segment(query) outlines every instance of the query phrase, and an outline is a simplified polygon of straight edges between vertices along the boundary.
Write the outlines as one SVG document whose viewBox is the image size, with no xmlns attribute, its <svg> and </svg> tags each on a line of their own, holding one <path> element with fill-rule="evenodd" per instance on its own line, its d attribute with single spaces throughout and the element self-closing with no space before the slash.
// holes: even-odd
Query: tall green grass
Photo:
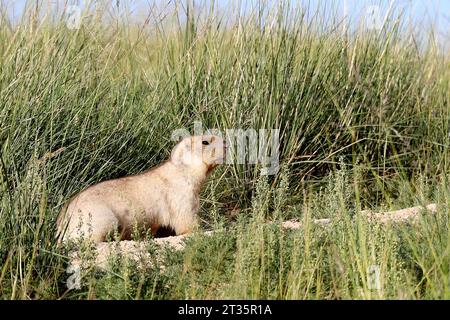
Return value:
<svg viewBox="0 0 450 320">
<path fill-rule="evenodd" d="M 123 19 L 110 19 L 106 10 L 86 13 L 79 30 L 68 29 L 64 20 L 37 19 L 34 5 L 15 27 L 2 17 L 0 29 L 0 295 L 1 299 L 57 298 L 449 298 L 449 223 L 450 67 L 449 53 L 440 51 L 432 41 L 418 46 L 417 36 L 403 31 L 401 18 L 390 20 L 378 31 L 357 30 L 343 36 L 339 19 L 327 24 L 320 15 L 310 17 L 282 2 L 277 16 L 274 7 L 237 16 L 212 13 L 198 16 L 194 9 L 175 11 L 162 20 L 155 16 L 139 27 Z M 114 273 L 88 273 L 80 290 L 66 291 L 67 257 L 54 243 L 55 219 L 64 201 L 91 183 L 140 171 L 167 158 L 173 145 L 171 131 L 183 127 L 192 129 L 194 121 L 202 121 L 205 128 L 279 128 L 281 133 L 280 159 L 284 169 L 276 177 L 258 177 L 258 165 L 226 165 L 215 172 L 202 193 L 202 219 L 204 228 L 227 227 L 231 232 L 192 240 L 184 253 L 167 252 L 170 268 L 141 273 L 124 264 Z M 439 213 L 415 225 L 381 227 L 367 223 L 358 215 L 362 208 L 398 208 L 432 201 L 439 203 Z M 296 217 L 305 222 L 303 230 L 288 232 L 275 225 L 263 226 L 261 222 Z M 380 266 L 382 290 L 369 290 L 367 282 L 367 267 Z M 328 230 L 312 225 L 311 218 L 332 217 L 336 222 Z"/>
</svg>

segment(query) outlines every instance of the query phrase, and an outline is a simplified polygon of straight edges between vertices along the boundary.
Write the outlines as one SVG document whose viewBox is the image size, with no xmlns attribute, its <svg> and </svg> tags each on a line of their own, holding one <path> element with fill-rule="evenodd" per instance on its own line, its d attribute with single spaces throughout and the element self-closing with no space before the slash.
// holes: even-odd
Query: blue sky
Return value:
<svg viewBox="0 0 450 320">
<path fill-rule="evenodd" d="M 421 25 L 425 26 L 431 22 L 437 31 L 439 41 L 445 43 L 446 47 L 450 42 L 450 0 L 320 0 L 292 0 L 294 6 L 299 4 L 305 7 L 309 6 L 310 9 L 315 7 L 320 6 L 326 10 L 335 10 L 343 16 L 346 11 L 350 20 L 350 24 L 355 24 L 365 15 L 370 8 L 377 6 L 380 16 L 384 16 L 392 2 L 397 10 L 402 10 L 404 15 L 416 25 Z M 143 15 L 148 12 L 149 6 L 166 7 L 172 0 L 130 0 L 119 2 L 124 3 L 135 12 L 137 16 Z M 216 6 L 224 10 L 235 8 L 236 4 L 240 2 L 242 7 L 242 11 L 248 10 L 259 0 L 239 0 L 232 1 L 216 0 Z M 3 8 L 7 8 L 10 17 L 15 16 L 19 16 L 23 10 L 26 0 L 0 0 Z M 84 0 L 67 0 L 68 4 L 75 4 L 82 5 L 88 1 Z M 210 0 L 187 0 L 198 4 L 205 3 L 210 3 Z M 53 3 L 64 3 L 65 0 L 43 0 Z M 269 0 L 265 1 L 274 3 L 277 1 Z M 117 0 L 111 1 L 115 4 Z M 28 1 L 32 3 L 35 1 Z"/>
</svg>

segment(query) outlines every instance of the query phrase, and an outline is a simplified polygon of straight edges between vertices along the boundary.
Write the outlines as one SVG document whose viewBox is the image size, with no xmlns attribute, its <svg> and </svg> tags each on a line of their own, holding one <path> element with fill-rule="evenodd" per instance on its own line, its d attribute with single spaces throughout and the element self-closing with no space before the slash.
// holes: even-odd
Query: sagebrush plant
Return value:
<svg viewBox="0 0 450 320">
<path fill-rule="evenodd" d="M 164 19 L 154 14 L 140 26 L 130 22 L 125 13 L 113 18 L 106 2 L 94 1 L 99 6 L 84 13 L 79 29 L 69 29 L 64 18 L 44 15 L 39 5 L 30 5 L 20 21 L 8 21 L 7 13 L 0 16 L 0 295 L 4 299 L 147 299 L 202 298 L 333 299 L 450 298 L 449 164 L 450 128 L 450 58 L 448 52 L 441 51 L 433 39 L 421 38 L 402 27 L 402 17 L 390 17 L 379 31 L 369 31 L 359 28 L 343 35 L 338 15 L 329 21 L 319 14 L 309 15 L 283 0 L 274 7 L 265 2 L 244 14 L 222 13 L 179 4 Z M 172 148 L 171 132 L 180 128 L 192 129 L 194 121 L 201 121 L 206 128 L 280 129 L 280 170 L 275 176 L 260 176 L 260 165 L 224 164 L 211 177 L 202 195 L 202 229 L 223 229 L 209 237 L 193 236 L 184 252 L 163 251 L 163 259 L 144 271 L 119 258 L 109 272 L 89 269 L 82 278 L 81 289 L 67 290 L 69 252 L 55 244 L 55 220 L 65 201 L 90 184 L 141 171 L 167 158 Z M 419 224 L 381 225 L 366 222 L 361 209 L 395 209 L 432 202 L 438 205 L 437 215 L 424 214 Z M 297 218 L 303 228 L 292 231 L 282 229 L 279 222 L 286 218 Z M 370 266 L 380 268 L 380 288 L 374 290 L 369 284 Z M 312 223 L 316 218 L 332 218 L 333 223 L 325 228 Z M 92 247 L 82 251 L 91 260 Z"/>
</svg>

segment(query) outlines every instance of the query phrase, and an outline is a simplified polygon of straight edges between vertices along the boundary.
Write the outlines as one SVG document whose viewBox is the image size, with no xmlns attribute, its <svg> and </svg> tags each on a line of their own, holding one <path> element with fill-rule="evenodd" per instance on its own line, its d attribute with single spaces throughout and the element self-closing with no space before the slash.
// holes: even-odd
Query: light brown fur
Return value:
<svg viewBox="0 0 450 320">
<path fill-rule="evenodd" d="M 149 230 L 154 234 L 162 227 L 171 227 L 177 235 L 191 232 L 197 225 L 197 213 L 199 209 L 199 194 L 202 186 L 209 172 L 217 165 L 223 162 L 225 151 L 224 141 L 219 137 L 210 135 L 190 137 L 184 139 L 176 145 L 172 152 L 170 159 L 162 164 L 140 174 L 102 182 L 94 185 L 81 192 L 68 201 L 57 219 L 58 237 L 59 241 L 75 240 L 81 237 L 98 242 L 105 241 L 107 235 L 118 231 L 123 239 L 128 238 L 136 226 L 141 230 Z M 203 141 L 209 144 L 204 146 Z"/>
</svg>

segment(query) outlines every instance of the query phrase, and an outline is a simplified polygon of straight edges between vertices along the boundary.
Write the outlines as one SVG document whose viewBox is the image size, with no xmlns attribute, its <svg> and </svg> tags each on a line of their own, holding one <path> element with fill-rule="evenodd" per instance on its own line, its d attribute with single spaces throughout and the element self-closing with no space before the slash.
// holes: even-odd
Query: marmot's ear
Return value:
<svg viewBox="0 0 450 320">
<path fill-rule="evenodd" d="M 174 148 L 171 153 L 171 157 L 170 155 L 171 160 L 174 164 L 178 164 L 182 163 L 183 156 L 184 152 L 184 149 L 181 143 L 178 143 Z"/>
<path fill-rule="evenodd" d="M 171 161 L 175 164 L 180 164 L 185 163 L 186 159 L 190 156 L 191 150 L 191 145 L 190 143 L 186 143 L 182 141 L 183 142 L 178 143 L 172 151 L 171 156 Z"/>
</svg>

